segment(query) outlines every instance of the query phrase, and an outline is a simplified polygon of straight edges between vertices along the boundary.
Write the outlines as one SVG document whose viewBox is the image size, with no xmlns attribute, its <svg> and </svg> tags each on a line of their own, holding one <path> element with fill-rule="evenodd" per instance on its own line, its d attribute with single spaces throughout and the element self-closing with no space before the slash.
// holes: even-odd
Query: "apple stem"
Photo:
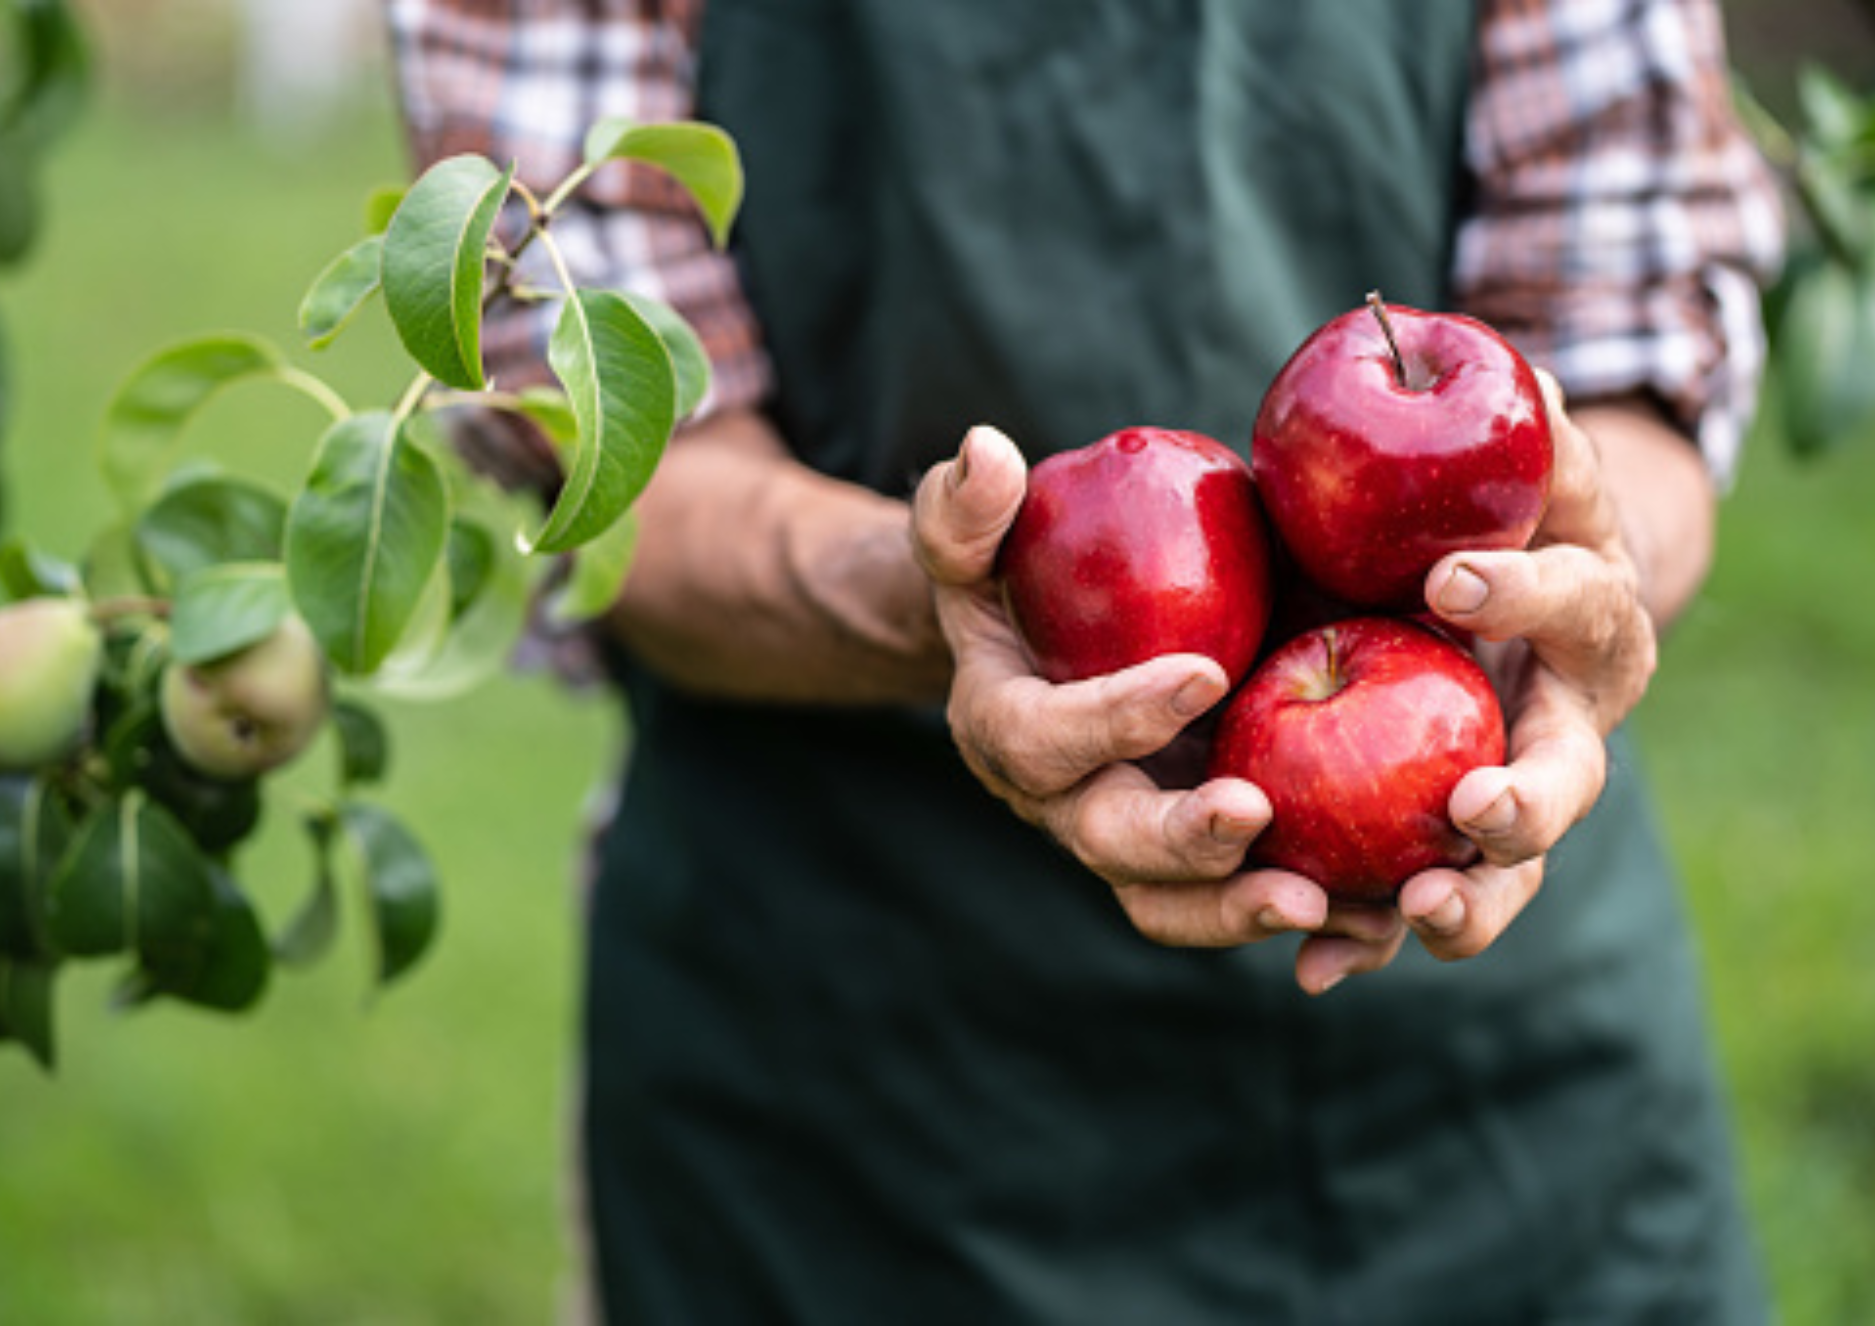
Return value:
<svg viewBox="0 0 1875 1326">
<path fill-rule="evenodd" d="M 1398 382 L 1402 389 L 1409 389 L 1407 369 L 1381 295 L 1379 291 L 1370 291 L 1365 299 L 1377 319 L 1391 352 Z"/>
</svg>

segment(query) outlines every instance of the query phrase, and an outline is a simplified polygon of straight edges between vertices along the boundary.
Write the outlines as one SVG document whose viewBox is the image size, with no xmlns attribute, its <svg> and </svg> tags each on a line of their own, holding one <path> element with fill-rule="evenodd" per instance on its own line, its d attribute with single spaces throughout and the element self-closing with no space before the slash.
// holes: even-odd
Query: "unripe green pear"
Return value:
<svg viewBox="0 0 1875 1326">
<path fill-rule="evenodd" d="M 313 739 L 330 709 L 325 658 L 310 630 L 298 616 L 289 616 L 274 632 L 256 644 L 227 657 L 196 665 L 170 664 L 162 679 L 158 701 L 164 730 L 179 757 L 196 771 L 221 779 L 250 778 L 276 769 L 301 753 Z"/>
<path fill-rule="evenodd" d="M 102 660 L 103 638 L 83 602 L 64 598 L 32 598 L 0 608 L 0 769 L 24 770 L 42 766 L 71 753 L 84 733 Z"/>
</svg>

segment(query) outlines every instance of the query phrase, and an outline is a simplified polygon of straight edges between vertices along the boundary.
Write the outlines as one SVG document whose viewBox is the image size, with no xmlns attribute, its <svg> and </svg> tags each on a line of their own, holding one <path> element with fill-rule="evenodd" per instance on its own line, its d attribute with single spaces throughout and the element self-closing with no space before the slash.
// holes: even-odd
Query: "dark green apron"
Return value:
<svg viewBox="0 0 1875 1326">
<path fill-rule="evenodd" d="M 1302 1323 L 1757 1322 L 1762 1303 L 1736 1203 L 1685 930 L 1624 746 L 1602 808 L 1559 852 L 1546 891 L 1492 953 L 1448 968 L 1411 946 L 1395 967 L 1309 1002 L 1292 985 L 1293 940 L 1226 953 L 1162 950 L 1135 936 L 1105 887 L 991 799 L 961 766 L 938 712 L 702 704 L 625 664 L 637 739 L 621 814 L 606 839 L 591 931 L 585 1147 L 602 1298 L 612 1320 L 681 1326 Z M 1468 0 L 709 0 L 700 108 L 741 140 L 751 183 L 737 254 L 780 373 L 777 420 L 807 463 L 901 495 L 978 420 L 1000 424 L 1037 456 L 1135 422 L 1198 428 L 1242 446 L 1265 383 L 1304 333 L 1378 285 L 1400 302 L 1440 305 L 1456 209 L 1473 13 Z"/>
</svg>

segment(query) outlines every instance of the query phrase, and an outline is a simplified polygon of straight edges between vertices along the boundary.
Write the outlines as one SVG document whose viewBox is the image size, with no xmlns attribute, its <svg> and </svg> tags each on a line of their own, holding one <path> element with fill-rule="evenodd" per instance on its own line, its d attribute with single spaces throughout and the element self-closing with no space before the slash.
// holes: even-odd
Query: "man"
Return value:
<svg viewBox="0 0 1875 1326">
<path fill-rule="evenodd" d="M 478 149 L 551 185 L 600 114 L 715 119 L 740 141 L 751 185 L 732 260 L 714 254 L 666 184 L 614 170 L 555 228 L 581 279 L 662 293 L 697 323 L 718 365 L 713 400 L 676 441 L 641 505 L 641 551 L 604 641 L 633 710 L 634 750 L 595 892 L 587 1001 L 584 1157 L 601 1302 L 612 1320 L 667 1322 L 1757 1321 L 1763 1316 L 1673 888 L 1616 729 L 1648 684 L 1658 632 L 1695 591 L 1711 554 L 1713 485 L 1730 464 L 1758 362 L 1751 277 L 1776 258 L 1775 200 L 1728 112 L 1717 14 L 1706 2 L 1188 5 L 1167 0 L 922 4 L 883 0 L 501 5 L 394 2 L 403 91 L 419 158 Z M 1026 668 L 989 578 L 1031 459 L 1135 422 L 1197 429 L 1243 445 L 1264 385 L 1304 334 L 1378 285 L 1400 303 L 1466 309 L 1498 325 L 1556 378 L 1557 491 L 1533 552 L 1449 557 L 1427 580 L 1431 609 L 1493 642 L 1512 723 L 1510 765 L 1470 775 L 1450 807 L 1484 861 L 1408 881 L 1396 913 L 1342 912 L 1307 879 L 1239 867 L 1269 808 L 1247 782 L 1161 789 L 1136 765 L 1223 698 L 1216 666 L 1182 655 L 1074 686 L 1049 687 Z M 544 320 L 514 315 L 490 337 L 496 372 L 537 373 Z"/>
</svg>

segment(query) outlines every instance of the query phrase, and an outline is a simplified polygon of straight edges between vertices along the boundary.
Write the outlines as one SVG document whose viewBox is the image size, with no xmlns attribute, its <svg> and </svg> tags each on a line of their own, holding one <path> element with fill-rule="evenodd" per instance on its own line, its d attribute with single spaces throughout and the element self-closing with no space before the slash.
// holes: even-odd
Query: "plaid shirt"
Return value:
<svg viewBox="0 0 1875 1326">
<path fill-rule="evenodd" d="M 1715 0 L 1482 0 L 1465 152 L 1476 190 L 1455 244 L 1454 304 L 1494 324 L 1558 377 L 1574 399 L 1651 390 L 1696 437 L 1715 475 L 1728 478 L 1753 407 L 1763 352 L 1756 288 L 1781 259 L 1782 223 L 1777 186 L 1731 113 L 1723 36 Z M 518 163 L 521 178 L 548 189 L 577 164 L 585 129 L 603 115 L 653 122 L 690 116 L 702 0 L 387 0 L 404 110 L 419 163 L 466 151 Z M 713 250 L 681 191 L 655 172 L 614 162 L 599 173 L 554 229 L 579 282 L 642 291 L 674 305 L 698 328 L 717 370 L 708 410 L 760 402 L 771 372 L 730 259 Z M 541 308 L 488 329 L 489 367 L 511 381 L 537 375 L 552 309 Z"/>
</svg>

